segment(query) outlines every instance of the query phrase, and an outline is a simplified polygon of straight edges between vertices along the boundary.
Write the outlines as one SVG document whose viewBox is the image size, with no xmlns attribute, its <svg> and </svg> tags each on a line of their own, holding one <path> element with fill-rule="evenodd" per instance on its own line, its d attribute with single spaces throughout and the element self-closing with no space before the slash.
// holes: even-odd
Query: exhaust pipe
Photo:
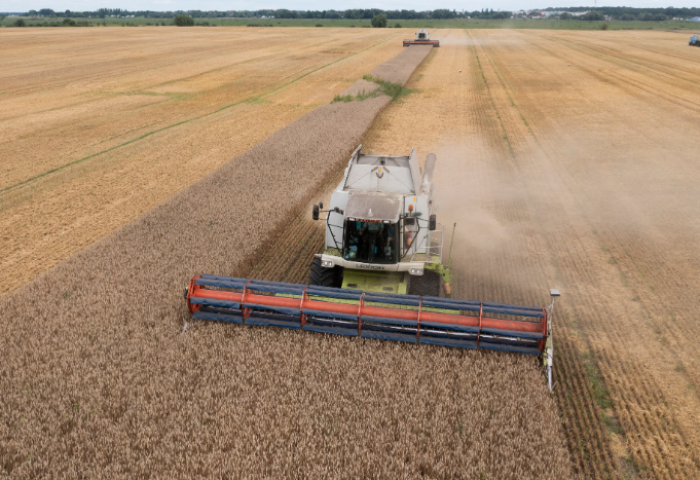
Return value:
<svg viewBox="0 0 700 480">
<path fill-rule="evenodd" d="M 427 157 L 423 173 L 420 192 L 427 195 L 431 194 L 432 183 L 432 179 L 437 159 L 436 154 L 430 153 Z"/>
</svg>

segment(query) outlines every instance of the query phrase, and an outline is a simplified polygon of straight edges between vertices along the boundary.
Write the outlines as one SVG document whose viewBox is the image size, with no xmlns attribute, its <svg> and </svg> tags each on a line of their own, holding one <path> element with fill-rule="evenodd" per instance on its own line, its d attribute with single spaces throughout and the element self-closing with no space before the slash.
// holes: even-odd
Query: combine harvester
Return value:
<svg viewBox="0 0 700 480">
<path fill-rule="evenodd" d="M 690 37 L 689 44 L 691 46 L 696 46 L 700 47 L 700 36 L 695 35 Z"/>
<path fill-rule="evenodd" d="M 185 291 L 189 311 L 195 319 L 225 321 L 242 324 L 284 327 L 326 333 L 451 347 L 494 350 L 541 355 L 552 387 L 552 323 L 554 303 L 560 292 L 551 289 L 551 304 L 546 308 L 454 299 L 450 299 L 451 251 L 447 263 L 443 262 L 444 227 L 436 221 L 432 178 L 437 159 L 433 153 L 429 155 L 422 173 L 414 149 L 409 156 L 362 155 L 360 145 L 352 155 L 343 179 L 331 196 L 330 209 L 323 211 L 323 204 L 313 206 L 313 218 L 318 221 L 324 213 L 326 240 L 325 251 L 312 259 L 309 285 L 274 282 L 209 275 L 195 276 Z"/>
<path fill-rule="evenodd" d="M 424 29 L 420 29 L 416 34 L 416 38 L 413 40 L 403 40 L 403 47 L 414 45 L 431 45 L 435 47 L 439 47 L 440 45 L 439 40 L 432 40 L 430 39 L 428 31 Z"/>
</svg>

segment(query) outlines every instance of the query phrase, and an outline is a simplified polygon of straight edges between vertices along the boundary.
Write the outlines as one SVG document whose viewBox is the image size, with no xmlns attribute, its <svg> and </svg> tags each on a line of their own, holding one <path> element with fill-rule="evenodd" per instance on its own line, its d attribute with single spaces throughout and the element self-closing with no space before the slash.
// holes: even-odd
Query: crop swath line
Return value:
<svg viewBox="0 0 700 480">
<path fill-rule="evenodd" d="M 573 387 L 576 397 L 572 403 L 575 414 L 575 423 L 578 433 L 573 436 L 569 435 L 569 447 L 578 461 L 579 468 L 584 472 L 591 473 L 597 477 L 604 478 L 612 469 L 609 449 L 605 447 L 601 427 L 602 422 L 597 411 L 593 405 L 590 386 L 581 369 L 573 366 L 570 362 L 579 364 L 576 352 L 570 353 L 568 338 L 564 337 L 559 341 L 562 346 L 560 351 L 564 353 L 564 360 L 565 370 L 579 373 L 573 377 Z M 503 120 L 498 113 L 497 107 L 484 73 L 480 60 L 477 58 L 479 73 L 482 77 L 483 83 L 502 130 L 505 131 Z M 503 284 L 489 287 L 489 293 L 493 294 L 494 288 L 502 295 L 506 294 Z M 507 136 L 508 146 L 508 154 L 514 161 L 517 155 Z M 483 49 L 479 53 L 489 61 L 491 60 Z M 516 183 L 520 182 L 513 170 L 512 180 Z M 581 441 L 583 440 L 586 451 L 582 451 Z M 570 412 L 570 410 L 564 408 L 564 412 Z M 513 163 L 517 170 L 517 162 Z M 583 397 L 577 394 L 583 392 Z M 506 274 L 505 269 L 501 275 Z"/>
<path fill-rule="evenodd" d="M 472 42 L 473 51 L 478 65 L 478 70 L 481 76 L 484 85 L 486 89 L 489 100 L 497 119 L 503 138 L 498 140 L 505 140 L 505 144 L 510 160 L 515 162 L 515 152 L 502 118 L 498 108 L 496 105 L 493 95 L 480 60 L 478 57 L 478 53 L 475 41 L 468 29 L 467 32 Z M 482 56 L 486 53 L 483 46 L 480 44 Z M 498 141 L 497 143 L 503 144 L 503 141 Z"/>
<path fill-rule="evenodd" d="M 593 400 L 593 394 L 589 380 L 583 372 L 579 354 L 575 348 L 568 348 L 568 337 L 563 337 L 559 344 L 565 343 L 565 347 L 559 351 L 563 353 L 563 359 L 571 361 L 569 368 L 579 373 L 574 384 L 577 396 L 574 402 L 567 402 L 573 405 L 575 416 L 579 419 L 576 423 L 579 427 L 579 433 L 572 436 L 569 431 L 569 445 L 572 454 L 583 471 L 598 477 L 604 478 L 615 470 L 611 450 L 604 433 L 602 411 L 598 408 Z M 495 64 L 486 51 L 482 48 L 482 55 L 490 64 L 507 94 L 511 104 L 517 109 L 503 79 L 500 76 Z M 519 153 L 511 146 L 509 153 L 514 161 L 515 169 L 519 171 Z M 517 184 L 525 173 L 521 172 L 518 176 L 511 179 Z M 490 99 L 496 109 L 494 97 L 491 93 L 491 88 L 487 85 L 489 92 Z M 565 404 L 561 404 L 564 414 L 570 413 Z M 532 129 L 524 122 L 533 136 Z M 504 129 L 503 120 L 499 117 L 500 122 Z M 535 137 L 535 143 L 540 144 L 539 140 Z M 558 395 L 557 399 L 562 399 L 562 395 Z M 561 321 L 565 326 L 567 321 Z M 543 283 L 548 280 L 543 278 Z M 562 245 L 568 245 L 565 241 Z"/>
<path fill-rule="evenodd" d="M 649 402 L 645 400 L 646 396 L 639 392 L 636 387 L 627 383 L 623 391 L 630 393 L 635 400 L 635 408 L 621 407 L 618 403 L 619 399 L 616 394 L 616 401 L 613 405 L 623 427 L 623 431 L 636 434 L 633 438 L 637 437 L 637 432 L 645 432 L 665 439 L 664 428 L 657 423 L 656 430 L 650 426 L 646 428 L 641 427 L 648 422 L 635 418 L 641 407 L 645 411 L 653 410 L 658 402 Z M 580 310 L 588 322 L 596 326 L 592 333 L 598 337 L 603 337 L 619 345 L 624 345 L 624 338 L 618 330 L 612 326 L 608 316 L 602 317 L 596 313 L 586 315 L 586 312 L 596 312 L 596 305 L 587 296 L 577 295 L 582 300 L 575 306 L 575 310 Z M 648 444 L 641 444 L 629 451 L 636 462 L 648 468 L 656 462 L 653 455 L 649 450 Z M 590 272 L 582 265 L 575 265 L 573 272 L 571 266 L 564 270 L 572 272 L 573 277 L 584 282 L 595 282 L 595 278 L 591 277 Z M 605 368 L 599 368 L 602 375 L 604 384 L 609 385 L 610 380 L 606 372 L 619 373 L 619 364 L 607 364 Z M 649 380 L 645 379 L 641 382 L 646 384 L 644 391 L 651 392 L 658 390 L 658 386 L 649 384 Z M 571 234 L 561 234 L 561 238 L 553 240 L 552 248 L 556 249 L 556 245 L 568 238 L 572 238 Z M 586 336 L 586 342 L 590 350 L 591 342 Z M 626 382 L 628 377 L 623 374 L 622 378 Z M 554 234 L 557 238 L 558 234 Z"/>
<path fill-rule="evenodd" d="M 691 75 L 691 79 L 683 76 L 677 75 L 668 70 L 679 70 L 670 66 L 664 66 L 667 70 L 659 67 L 658 63 L 653 64 L 649 61 L 645 61 L 621 54 L 618 50 L 601 45 L 568 39 L 566 42 L 570 45 L 579 45 L 581 54 L 586 49 L 600 54 L 596 55 L 587 54 L 602 60 L 618 65 L 630 64 L 626 68 L 630 70 L 638 69 L 647 71 L 646 74 L 653 74 L 662 77 L 672 77 L 686 83 L 689 83 L 691 87 L 697 87 L 700 83 L 691 73 L 683 70 L 678 71 Z M 551 41 L 559 43 L 564 43 L 562 39 L 550 37 L 546 37 Z M 676 56 L 675 58 L 684 61 L 688 61 L 690 59 Z M 627 48 L 633 45 L 626 44 Z"/>
<path fill-rule="evenodd" d="M 655 455 L 672 445 L 684 449 L 673 438 L 673 425 L 677 423 L 676 414 L 665 406 L 665 399 L 662 393 L 653 393 L 649 399 L 643 392 L 656 392 L 661 388 L 648 374 L 640 370 L 637 375 L 645 388 L 641 391 L 633 384 L 626 383 L 617 394 L 621 396 L 627 394 L 627 404 L 634 405 L 620 410 L 619 418 L 627 432 L 645 432 L 655 436 L 658 448 L 655 453 L 648 452 L 650 445 L 643 437 L 631 436 L 634 444 L 640 444 L 638 448 L 633 447 L 630 451 L 632 457 L 646 468 L 650 468 L 657 463 L 663 464 L 664 460 L 656 460 Z M 654 258 L 653 252 L 647 249 L 631 252 L 627 250 L 629 245 L 638 245 L 634 238 L 617 229 L 611 228 L 600 232 L 601 247 L 610 250 L 612 255 L 619 260 L 616 267 L 620 268 L 628 262 L 635 266 L 634 258 Z M 673 322 L 667 322 L 670 312 L 664 308 L 664 304 L 681 305 L 688 299 L 674 300 L 660 296 L 656 296 L 659 305 L 657 314 L 649 310 L 649 305 L 653 305 L 654 301 L 638 301 L 641 305 L 640 312 L 635 315 L 655 324 L 654 328 L 665 329 L 670 332 L 667 337 L 684 337 L 686 330 L 675 331 Z M 594 331 L 624 348 L 630 339 L 624 335 L 624 326 L 622 332 L 604 318 L 594 317 Z M 652 422 L 648 428 L 644 429 L 640 426 L 650 423 L 644 416 L 644 411 L 663 411 L 669 422 Z M 661 273 L 655 267 L 627 274 L 628 278 L 655 278 Z M 642 289 L 643 285 L 625 285 L 630 291 L 630 297 L 644 290 L 643 296 L 652 295 L 646 290 Z M 668 348 L 660 344 L 659 349 L 661 357 L 675 356 L 674 347 Z M 699 465 L 697 448 L 690 448 L 683 454 L 693 459 L 695 466 Z M 613 376 L 621 370 L 619 364 L 611 363 L 608 367 Z M 677 473 L 684 467 L 666 463 L 668 470 Z M 627 383 L 629 373 L 622 369 L 622 377 Z M 629 415 L 629 420 L 625 422 L 625 409 Z M 687 438 L 681 429 L 680 436 Z M 658 440 L 663 440 L 663 445 L 658 445 Z M 637 451 L 645 452 L 636 456 Z M 627 323 L 635 321 L 628 318 Z M 595 308 L 595 304 L 588 307 Z"/>
<path fill-rule="evenodd" d="M 563 45 L 577 52 L 595 59 L 621 67 L 629 71 L 644 75 L 646 69 L 650 73 L 661 76 L 667 75 L 686 82 L 690 83 L 692 87 L 697 88 L 697 82 L 662 71 L 645 64 L 621 57 L 605 51 L 592 45 L 572 41 L 568 43 L 564 44 L 561 40 L 552 38 L 546 37 L 549 41 L 558 43 L 560 49 Z M 692 111 L 696 113 L 699 111 L 700 105 L 689 100 L 688 96 L 684 97 L 676 96 L 642 84 L 639 80 L 636 81 L 626 77 L 620 73 L 610 71 L 605 74 L 613 76 L 618 80 L 618 84 L 625 84 L 649 94 L 653 95 L 668 102 Z M 602 80 L 609 79 L 598 72 L 578 65 L 578 67 L 586 71 L 590 74 Z M 694 93 L 695 89 L 686 86 L 685 90 L 689 93 Z M 564 58 L 558 55 L 558 58 Z"/>
<path fill-rule="evenodd" d="M 306 73 L 273 90 L 257 95 L 253 95 L 245 99 L 226 105 L 208 113 L 172 124 L 144 134 L 136 138 L 102 151 L 54 168 L 11 186 L 0 189 L 1 194 L 20 188 L 36 181 L 44 177 L 65 169 L 87 161 L 94 158 L 140 141 L 151 136 L 173 128 L 211 116 L 238 105 L 258 99 L 276 92 L 316 72 L 371 49 L 376 47 L 393 39 L 393 37 L 372 45 L 360 51 L 351 54 L 324 65 Z"/>
<path fill-rule="evenodd" d="M 182 59 L 178 58 L 174 60 L 163 60 L 156 62 L 150 62 L 146 65 L 126 65 L 116 70 L 112 60 L 105 60 L 103 69 L 97 72 L 84 74 L 77 78 L 73 76 L 73 72 L 71 72 L 69 77 L 59 79 L 37 86 L 33 85 L 12 90 L 0 92 L 1 95 L 26 91 L 28 94 L 35 90 L 42 90 L 49 86 L 53 86 L 66 85 L 77 81 L 82 82 L 102 77 L 109 73 L 110 76 L 119 75 L 125 75 L 147 71 L 152 71 L 160 68 L 179 65 Z M 263 48 L 271 47 L 277 39 L 285 36 L 280 34 L 273 37 L 266 38 L 266 40 L 272 40 L 261 46 L 259 39 L 245 39 L 240 44 L 240 38 L 236 38 L 238 48 L 245 48 L 246 45 L 251 44 Z M 213 49 L 207 47 L 206 53 L 210 54 L 209 57 L 214 56 L 220 52 L 226 53 L 230 48 L 230 43 L 222 43 L 220 47 Z M 274 53 L 263 56 L 259 56 L 254 59 L 229 65 L 229 67 L 243 64 L 270 56 L 274 56 Z M 154 85 L 155 87 L 165 85 L 193 77 L 192 75 L 181 79 L 166 82 Z M 196 48 L 191 48 L 187 53 L 198 54 L 203 52 Z M 110 44 L 106 54 L 113 53 L 118 50 Z M 307 48 L 313 48 L 315 44 L 311 42 L 303 47 Z M 211 70 L 216 72 L 219 68 Z M 129 44 L 130 49 L 134 44 Z"/>
<path fill-rule="evenodd" d="M 661 325 L 655 320 L 668 317 L 668 311 L 660 312 L 655 315 L 651 312 L 646 315 L 653 321 L 656 322 L 656 328 L 669 330 L 669 334 L 665 338 L 673 344 L 675 339 L 680 338 L 690 338 L 693 336 L 690 332 L 680 328 L 680 332 L 674 331 L 676 325 L 672 325 L 668 322 L 661 322 Z M 662 451 L 663 447 L 659 443 L 659 439 L 663 439 L 664 445 L 674 445 L 673 439 L 668 436 L 668 429 L 666 424 L 653 421 L 646 430 L 657 431 L 659 435 L 654 437 L 656 438 L 657 451 Z M 639 407 L 645 408 L 637 400 L 635 409 L 630 409 L 626 399 L 623 406 L 616 402 L 615 410 L 618 411 L 617 418 L 621 420 L 628 418 L 627 415 L 633 415 L 633 410 L 638 410 Z M 693 451 L 684 432 L 681 430 L 680 435 L 684 438 L 685 446 L 689 455 L 697 467 L 698 463 L 698 457 L 697 452 Z M 601 373 L 608 371 L 613 372 L 617 370 L 616 364 L 608 362 L 606 355 L 601 355 L 600 365 L 605 367 L 601 369 Z M 654 458 L 653 454 L 648 452 L 640 457 L 645 465 L 655 465 L 660 462 Z M 639 271 L 637 276 L 656 279 L 659 273 L 655 268 L 651 270 Z M 626 432 L 639 431 L 639 425 L 632 416 L 631 419 L 633 423 L 624 422 Z M 655 394 L 652 402 L 648 404 L 648 408 L 654 408 L 654 405 L 665 404 L 662 396 Z M 648 391 L 657 391 L 658 387 L 649 383 L 648 379 L 644 378 L 644 383 Z M 632 398 L 639 399 L 644 398 L 642 394 L 633 386 L 629 386 L 628 389 L 636 393 Z M 642 252 L 633 256 L 637 258 L 644 258 L 652 252 Z M 620 245 L 629 244 L 635 244 L 628 241 L 631 239 L 619 239 Z M 673 471 L 673 466 L 666 461 L 668 460 L 663 460 L 659 463 L 665 463 L 668 470 Z M 658 294 L 654 294 L 660 304 L 664 304 L 664 299 Z M 607 375 L 604 375 L 604 383 L 610 383 L 611 381 Z M 663 350 L 673 352 L 679 345 L 673 346 L 669 349 Z M 673 305 L 679 305 L 683 304 L 683 300 L 677 300 Z M 612 237 L 618 236 L 615 232 L 609 232 Z M 648 302 L 642 302 L 642 307 L 646 309 L 644 304 Z M 651 300 L 648 304 L 655 305 Z M 623 394 L 618 394 L 625 398 L 627 397 Z M 635 275 L 629 275 L 632 277 L 637 278 Z M 670 265 L 674 262 L 666 262 Z M 612 337 L 616 335 L 611 332 Z M 645 420 L 646 424 L 650 421 Z M 668 412 L 672 417 L 672 413 Z"/>
</svg>

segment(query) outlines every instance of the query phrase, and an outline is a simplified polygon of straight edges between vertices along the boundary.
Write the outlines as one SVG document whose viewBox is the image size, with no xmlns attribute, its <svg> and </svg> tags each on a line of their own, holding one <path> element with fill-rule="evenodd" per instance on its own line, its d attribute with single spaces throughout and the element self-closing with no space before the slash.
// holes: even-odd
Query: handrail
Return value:
<svg viewBox="0 0 700 480">
<path fill-rule="evenodd" d="M 439 222 L 436 223 L 440 226 L 439 230 L 428 231 L 428 235 L 424 237 L 423 242 L 417 245 L 411 258 L 409 261 L 411 262 L 415 261 L 416 255 L 422 254 L 417 251 L 424 247 L 432 257 L 431 249 L 432 251 L 432 234 L 435 233 L 440 235 L 440 240 L 439 251 L 438 255 L 440 259 L 440 263 L 442 263 L 443 252 L 444 248 L 444 225 Z M 430 243 L 426 246 L 422 246 L 426 241 Z M 423 262 L 426 263 L 435 263 L 433 262 Z"/>
</svg>

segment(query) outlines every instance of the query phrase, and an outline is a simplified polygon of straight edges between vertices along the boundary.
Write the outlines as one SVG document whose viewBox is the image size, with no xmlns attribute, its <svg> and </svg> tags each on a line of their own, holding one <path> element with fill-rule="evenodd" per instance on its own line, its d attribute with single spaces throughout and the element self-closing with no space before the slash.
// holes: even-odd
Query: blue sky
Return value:
<svg viewBox="0 0 700 480">
<path fill-rule="evenodd" d="M 0 11 L 27 11 L 31 9 L 50 8 L 61 12 L 67 9 L 78 11 L 93 10 L 100 8 L 123 8 L 131 10 L 187 10 L 191 9 L 210 10 L 256 10 L 264 8 L 285 8 L 299 10 L 316 10 L 331 9 L 342 10 L 352 8 L 367 8 L 423 10 L 442 8 L 473 11 L 488 8 L 504 10 L 513 10 L 554 7 L 593 5 L 596 0 L 584 1 L 552 0 L 551 5 L 543 0 L 470 0 L 466 1 L 452 0 L 432 0 L 428 2 L 417 0 L 372 0 L 368 1 L 356 0 L 265 0 L 261 1 L 245 0 L 226 1 L 222 0 L 51 0 L 0 0 Z M 627 0 L 622 5 L 634 7 L 668 7 L 664 0 Z M 699 5 L 697 0 L 673 0 L 673 7 L 690 7 Z M 621 5 L 620 1 L 597 0 L 597 4 L 610 6 Z"/>
</svg>

